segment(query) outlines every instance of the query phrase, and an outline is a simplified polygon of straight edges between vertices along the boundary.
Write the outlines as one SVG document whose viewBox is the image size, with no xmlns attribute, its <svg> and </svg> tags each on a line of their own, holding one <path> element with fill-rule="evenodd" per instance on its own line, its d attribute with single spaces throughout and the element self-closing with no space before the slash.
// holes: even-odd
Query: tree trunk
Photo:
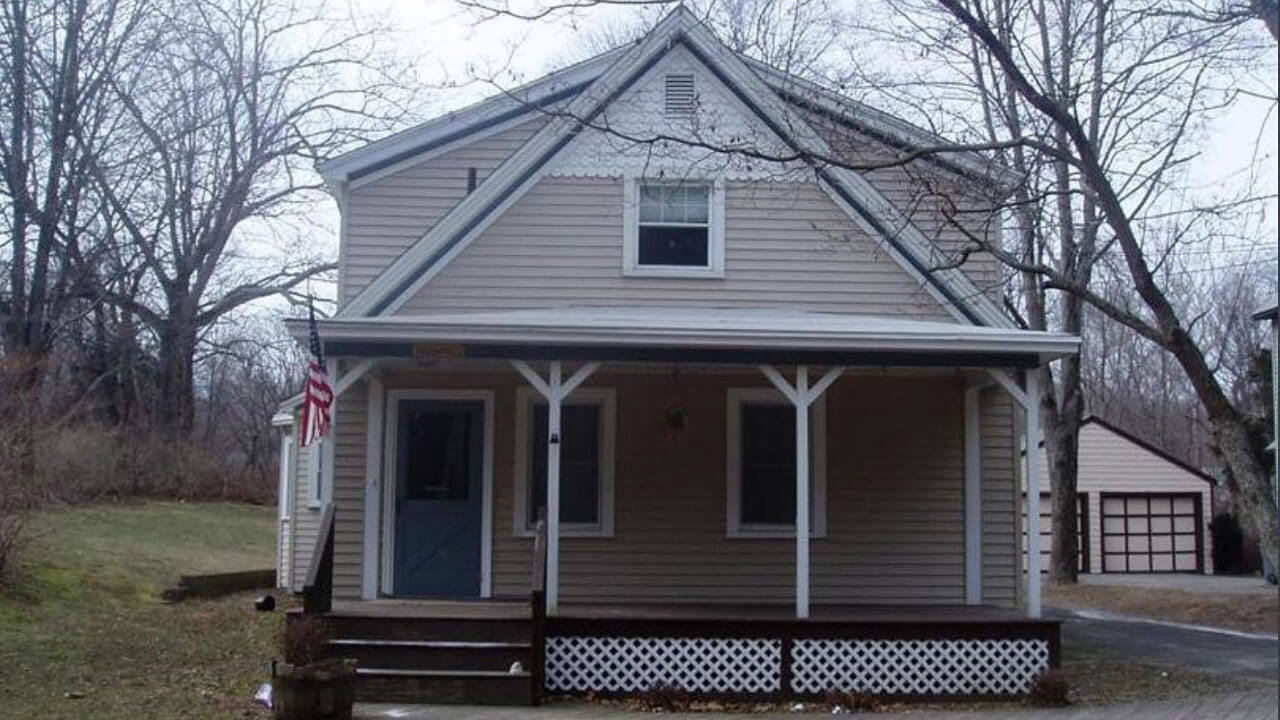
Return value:
<svg viewBox="0 0 1280 720">
<path fill-rule="evenodd" d="M 160 376 L 157 416 L 166 433 L 183 437 L 189 436 L 194 428 L 194 383 L 193 366 L 196 347 L 196 330 L 194 320 L 186 318 L 178 313 L 173 313 L 166 319 L 161 331 L 159 352 Z"/>
<path fill-rule="evenodd" d="M 1079 432 L 1083 414 L 1083 405 L 1079 357 L 1073 356 L 1061 361 L 1061 387 L 1057 412 L 1041 414 L 1054 416 L 1044 423 L 1044 437 L 1051 491 L 1052 521 L 1052 537 L 1049 579 L 1053 584 L 1073 584 L 1078 582 L 1078 519 L 1077 490 L 1079 447 Z"/>
</svg>

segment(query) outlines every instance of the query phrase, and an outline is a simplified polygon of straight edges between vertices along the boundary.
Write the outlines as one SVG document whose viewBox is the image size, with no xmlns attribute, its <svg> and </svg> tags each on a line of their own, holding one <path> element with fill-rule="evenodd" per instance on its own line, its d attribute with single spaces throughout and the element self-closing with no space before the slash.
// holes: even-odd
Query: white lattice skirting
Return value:
<svg viewBox="0 0 1280 720">
<path fill-rule="evenodd" d="M 796 639 L 791 646 L 791 692 L 810 695 L 835 690 L 888 695 L 1015 695 L 1027 692 L 1034 677 L 1049 668 L 1050 643 L 1043 639 Z M 553 636 L 546 638 L 545 681 L 547 690 L 562 692 L 639 692 L 666 684 L 694 692 L 748 694 L 778 692 L 781 686 L 782 642 L 777 638 Z"/>
<path fill-rule="evenodd" d="M 630 692 L 646 691 L 657 685 L 669 685 L 696 692 L 735 693 L 776 693 L 780 686 L 781 643 L 779 639 L 746 638 L 632 637 L 605 637 L 553 636 L 546 639 L 545 672 L 547 690 L 564 692 L 585 691 Z"/>
<path fill-rule="evenodd" d="M 836 690 L 874 694 L 905 695 L 992 695 L 1021 694 L 1027 692 L 1034 677 L 1049 668 L 1049 642 L 1037 639 L 856 640 L 849 639 L 797 639 L 792 646 L 792 684 L 794 692 L 809 693 Z"/>
</svg>

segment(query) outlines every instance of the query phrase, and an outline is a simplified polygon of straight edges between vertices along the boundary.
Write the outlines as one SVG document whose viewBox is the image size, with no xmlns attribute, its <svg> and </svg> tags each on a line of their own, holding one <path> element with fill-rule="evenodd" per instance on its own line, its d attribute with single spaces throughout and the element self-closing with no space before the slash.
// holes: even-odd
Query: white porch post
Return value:
<svg viewBox="0 0 1280 720">
<path fill-rule="evenodd" d="M 546 605 L 548 612 L 554 612 L 558 606 L 559 545 L 560 537 L 560 449 L 561 417 L 561 363 L 553 360 L 549 370 L 547 462 L 547 530 Z"/>
<path fill-rule="evenodd" d="M 800 619 L 808 618 L 810 613 L 810 497 L 809 473 L 810 444 L 809 437 L 809 408 L 843 372 L 843 367 L 833 367 L 811 388 L 808 381 L 808 365 L 798 365 L 796 369 L 796 383 L 793 387 L 773 366 L 763 365 L 759 369 L 792 404 L 796 413 L 795 427 L 796 439 L 796 505 L 795 526 L 796 536 L 795 591 L 796 617 Z"/>
<path fill-rule="evenodd" d="M 1030 617 L 1037 618 L 1041 616 L 1040 547 L 1040 489 L 1038 456 L 1040 439 L 1039 401 L 1040 397 L 1039 378 L 1036 368 L 1024 371 L 1026 400 L 1025 407 L 1025 436 L 1027 476 L 1026 507 L 1027 559 L 1027 612 Z"/>
<path fill-rule="evenodd" d="M 545 597 L 547 613 L 554 613 L 558 607 L 559 576 L 561 412 L 562 402 L 601 365 L 597 362 L 588 363 L 582 366 L 566 381 L 562 382 L 562 365 L 560 361 L 551 361 L 549 369 L 549 378 L 546 382 L 525 362 L 513 359 L 512 365 L 548 403 L 547 508 L 546 582 Z"/>
<path fill-rule="evenodd" d="M 795 405 L 796 461 L 796 507 L 795 512 L 796 546 L 795 578 L 796 588 L 796 611 L 798 619 L 809 617 L 810 593 L 810 537 L 809 430 L 808 367 L 800 364 L 796 370 L 796 397 L 806 401 Z"/>
<path fill-rule="evenodd" d="M 982 533 L 981 460 L 980 393 L 983 387 L 972 385 L 965 389 L 963 406 L 964 422 L 964 517 L 965 539 L 965 604 L 975 605 L 982 603 L 982 554 L 981 549 Z"/>
</svg>

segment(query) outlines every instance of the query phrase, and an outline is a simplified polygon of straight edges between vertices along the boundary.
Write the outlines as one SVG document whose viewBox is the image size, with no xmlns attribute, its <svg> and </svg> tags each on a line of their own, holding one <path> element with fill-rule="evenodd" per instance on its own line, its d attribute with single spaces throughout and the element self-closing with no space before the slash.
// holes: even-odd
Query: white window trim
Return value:
<svg viewBox="0 0 1280 720">
<path fill-rule="evenodd" d="M 708 218 L 708 266 L 697 267 L 640 265 L 639 260 L 639 193 L 641 185 L 664 184 L 659 180 L 641 180 L 635 177 L 627 177 L 624 181 L 623 226 L 624 247 L 623 256 L 623 275 L 637 277 L 680 278 L 724 278 L 724 257 L 725 193 L 723 180 L 708 181 L 690 178 L 671 181 L 667 184 L 688 183 L 710 183 Z"/>
<path fill-rule="evenodd" d="M 323 461 L 327 454 L 323 450 L 327 438 L 321 438 L 305 446 L 308 454 L 307 481 L 307 508 L 314 510 L 319 509 L 322 505 L 322 471 Z"/>
<path fill-rule="evenodd" d="M 612 388 L 589 387 L 576 389 L 564 404 L 587 403 L 599 404 L 601 428 L 598 523 L 589 524 L 561 522 L 561 537 L 614 537 L 614 489 L 616 433 L 616 391 Z M 513 534 L 517 537 L 534 537 L 533 527 L 528 523 L 528 485 L 527 470 L 530 459 L 529 437 L 531 430 L 531 409 L 534 402 L 545 403 L 544 399 L 530 387 L 519 387 L 516 392 L 514 472 Z"/>
<path fill-rule="evenodd" d="M 783 525 L 745 525 L 741 524 L 741 408 L 744 403 L 768 403 L 789 407 L 793 405 L 774 388 L 730 388 L 727 393 L 726 428 L 727 464 L 726 483 L 727 493 L 726 538 L 795 538 L 794 523 Z M 810 435 L 813 450 L 812 493 L 813 511 L 810 538 L 824 538 L 826 534 L 826 405 L 825 394 L 813 402 L 812 409 Z"/>
</svg>

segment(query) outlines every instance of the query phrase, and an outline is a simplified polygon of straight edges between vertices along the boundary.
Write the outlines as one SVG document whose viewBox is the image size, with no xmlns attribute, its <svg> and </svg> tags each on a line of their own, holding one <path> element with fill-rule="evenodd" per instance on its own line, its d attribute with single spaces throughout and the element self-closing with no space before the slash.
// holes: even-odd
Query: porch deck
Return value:
<svg viewBox="0 0 1280 720">
<path fill-rule="evenodd" d="M 983 605 L 813 605 L 809 619 L 797 620 L 792 606 L 776 604 L 672 603 L 638 603 L 616 604 L 562 602 L 554 619 L 732 622 L 840 623 L 873 624 L 1056 624 L 1056 621 L 1030 618 L 1018 611 Z M 519 599 L 470 601 L 386 598 L 377 600 L 334 602 L 331 613 L 338 616 L 439 619 L 526 619 L 532 616 L 531 603 Z"/>
</svg>

